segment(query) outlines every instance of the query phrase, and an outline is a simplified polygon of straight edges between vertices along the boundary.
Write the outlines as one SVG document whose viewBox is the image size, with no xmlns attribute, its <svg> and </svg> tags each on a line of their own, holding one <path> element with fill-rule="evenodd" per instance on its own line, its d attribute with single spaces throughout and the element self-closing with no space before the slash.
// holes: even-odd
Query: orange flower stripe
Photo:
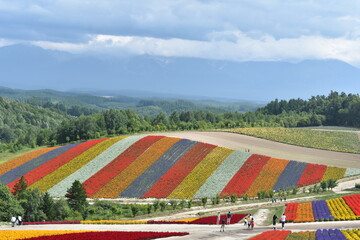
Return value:
<svg viewBox="0 0 360 240">
<path fill-rule="evenodd" d="M 330 179 L 334 179 L 336 180 L 344 177 L 346 170 L 346 168 L 342 168 L 330 166 L 328 166 L 326 171 L 322 179 L 322 181 L 325 181 Z"/>
<path fill-rule="evenodd" d="M 181 139 L 178 138 L 164 137 L 157 141 L 138 157 L 126 168 L 116 176 L 109 182 L 91 197 L 93 198 L 98 198 L 102 197 L 109 198 L 115 198 L 119 196 L 121 192 L 125 190 L 130 184 L 158 159 L 171 147 Z"/>
<path fill-rule="evenodd" d="M 13 159 L 6 162 L 0 165 L 0 175 L 1 175 L 23 164 L 31 160 L 44 154 L 57 148 L 59 147 L 52 147 L 50 148 L 44 148 L 36 150 L 26 154 Z"/>
<path fill-rule="evenodd" d="M 3 240 L 19 240 L 32 238 L 36 237 L 47 236 L 60 235 L 72 233 L 76 233 L 95 232 L 99 232 L 97 231 L 91 231 L 85 230 L 81 231 L 61 230 L 3 230 L 5 231 L 0 231 L 0 239 Z"/>
<path fill-rule="evenodd" d="M 314 222 L 313 210 L 312 209 L 312 203 L 310 202 L 306 203 L 299 203 L 297 208 L 296 219 L 295 218 L 294 222 Z"/>
<path fill-rule="evenodd" d="M 191 199 L 198 190 L 206 181 L 209 177 L 221 164 L 234 150 L 229 149 L 221 147 L 216 147 L 193 169 L 190 173 L 174 190 L 167 198 Z"/>
<path fill-rule="evenodd" d="M 125 137 L 114 137 L 116 138 L 111 138 L 103 141 L 97 144 L 84 152 L 70 161 L 63 165 L 53 172 L 47 175 L 43 178 L 31 185 L 30 186 L 31 189 L 38 188 L 42 191 L 45 192 L 58 183 L 70 175 L 90 161 L 96 157 L 116 142 L 124 138 Z"/>
<path fill-rule="evenodd" d="M 279 159 L 275 158 L 271 158 L 266 164 L 263 168 L 250 187 L 247 191 L 247 194 L 251 197 L 256 196 L 258 192 L 258 191 L 263 190 L 267 192 L 272 189 L 281 174 L 284 170 L 287 165 L 290 161 L 288 160 Z"/>
</svg>

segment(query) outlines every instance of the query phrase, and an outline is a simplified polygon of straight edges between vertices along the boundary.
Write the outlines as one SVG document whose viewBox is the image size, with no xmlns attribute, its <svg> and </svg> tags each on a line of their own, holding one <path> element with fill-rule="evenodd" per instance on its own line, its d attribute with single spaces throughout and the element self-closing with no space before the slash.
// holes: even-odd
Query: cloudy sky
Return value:
<svg viewBox="0 0 360 240">
<path fill-rule="evenodd" d="M 360 1 L 352 0 L 335 1 L 331 0 L 285 0 L 206 0 L 142 0 L 121 1 L 109 0 L 34 0 L 30 1 L 16 0 L 0 0 L 0 47 L 18 43 L 28 43 L 48 49 L 55 49 L 75 53 L 84 53 L 120 56 L 128 54 L 146 54 L 162 56 L 180 56 L 239 61 L 286 61 L 295 62 L 307 59 L 335 59 L 343 61 L 360 68 Z"/>
</svg>

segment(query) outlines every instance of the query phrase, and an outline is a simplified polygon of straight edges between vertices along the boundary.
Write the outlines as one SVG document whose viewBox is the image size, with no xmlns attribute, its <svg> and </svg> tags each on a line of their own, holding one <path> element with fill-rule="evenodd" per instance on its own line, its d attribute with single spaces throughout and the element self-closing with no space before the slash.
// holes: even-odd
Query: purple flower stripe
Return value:
<svg viewBox="0 0 360 240">
<path fill-rule="evenodd" d="M 119 195 L 122 197 L 130 197 L 139 198 L 147 192 L 171 167 L 187 152 L 195 145 L 199 142 L 192 141 L 185 139 L 183 139 L 176 143 L 167 151 L 154 163 L 141 175 L 126 189 Z"/>
<path fill-rule="evenodd" d="M 288 189 L 296 186 L 300 178 L 306 167 L 307 163 L 294 161 L 290 161 L 278 179 L 273 189 L 277 191 L 281 189 Z"/>
<path fill-rule="evenodd" d="M 331 214 L 327 204 L 325 200 L 322 200 L 318 201 L 313 201 L 312 203 L 312 207 L 314 215 L 315 220 L 325 219 L 329 220 L 334 218 Z"/>
<path fill-rule="evenodd" d="M 33 170 L 43 164 L 47 162 L 81 143 L 77 143 L 75 144 L 71 144 L 61 147 L 55 149 L 44 154 L 25 163 L 11 170 L 0 176 L 0 182 L 1 182 L 6 185 L 10 183 L 20 177 Z"/>
<path fill-rule="evenodd" d="M 347 239 L 339 229 L 334 229 L 336 230 L 331 229 L 327 230 L 327 229 L 320 230 L 322 229 L 318 229 L 316 232 L 316 240 L 345 240 Z"/>
</svg>

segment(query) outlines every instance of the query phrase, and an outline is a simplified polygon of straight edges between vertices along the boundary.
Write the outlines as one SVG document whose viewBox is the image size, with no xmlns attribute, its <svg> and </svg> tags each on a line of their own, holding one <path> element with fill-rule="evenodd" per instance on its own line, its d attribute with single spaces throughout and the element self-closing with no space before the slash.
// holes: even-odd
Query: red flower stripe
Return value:
<svg viewBox="0 0 360 240">
<path fill-rule="evenodd" d="M 360 216 L 360 194 L 356 194 L 358 195 L 351 195 L 342 197 L 346 203 L 355 214 L 355 215 Z"/>
<path fill-rule="evenodd" d="M 226 194 L 228 195 L 235 194 L 239 196 L 243 195 L 248 189 L 261 171 L 270 158 L 270 157 L 265 156 L 256 154 L 254 154 L 248 158 L 244 164 L 233 177 L 222 191 L 220 195 L 222 195 L 222 196 Z"/>
<path fill-rule="evenodd" d="M 323 176 L 326 171 L 327 167 L 326 165 L 323 165 L 308 163 L 301 177 L 300 178 L 298 184 L 296 185 L 300 187 L 320 182 L 322 180 Z"/>
<path fill-rule="evenodd" d="M 137 158 L 126 168 L 120 173 L 113 178 L 113 179 L 97 192 L 93 196 L 93 198 L 101 197 L 108 198 L 115 198 L 119 196 L 133 181 L 141 175 L 170 148 L 177 142 L 181 139 L 178 138 L 163 137 L 152 145 L 142 154 Z"/>
<path fill-rule="evenodd" d="M 292 222 L 296 219 L 296 215 L 298 206 L 298 203 L 289 203 L 287 204 L 286 205 L 285 213 L 286 217 L 286 221 L 288 222 Z"/>
<path fill-rule="evenodd" d="M 24 175 L 25 178 L 29 186 L 31 185 L 40 179 L 54 171 L 60 167 L 64 164 L 76 157 L 86 150 L 100 142 L 101 142 L 107 139 L 97 139 L 99 140 L 88 141 L 80 144 L 72 148 L 60 155 L 43 164 L 31 171 Z M 13 189 L 14 185 L 18 182 L 20 178 L 19 178 L 14 181 L 8 184 L 7 186 L 11 189 Z"/>
<path fill-rule="evenodd" d="M 83 239 L 90 240 L 106 240 L 110 239 L 125 240 L 138 240 L 153 239 L 169 237 L 176 236 L 182 236 L 190 234 L 186 232 L 126 232 L 106 231 L 103 232 L 96 232 L 74 233 L 64 234 L 60 235 L 44 236 L 39 237 L 27 238 L 33 240 L 85 240 Z"/>
<path fill-rule="evenodd" d="M 216 224 L 217 216 L 212 216 L 208 217 L 205 217 L 197 219 L 189 223 L 192 224 Z M 230 221 L 230 224 L 234 224 L 237 223 L 244 218 L 248 214 L 233 214 Z M 225 214 L 220 216 L 220 219 L 227 218 L 227 215 Z M 221 223 L 221 220 L 220 221 Z"/>
<path fill-rule="evenodd" d="M 91 197 L 98 191 L 107 183 L 128 166 L 133 161 L 152 145 L 154 143 L 164 136 L 147 136 L 137 141 L 116 158 L 90 178 L 83 183 L 83 185 L 87 193 L 87 196 Z"/>
<path fill-rule="evenodd" d="M 268 239 L 285 240 L 287 237 L 291 232 L 292 231 L 286 231 L 280 230 L 282 231 L 267 231 L 260 234 L 254 237 L 249 239 L 250 240 L 261 240 Z"/>
<path fill-rule="evenodd" d="M 1 175 L 23 164 L 46 153 L 55 149 L 59 147 L 52 147 L 50 148 L 44 148 L 36 150 L 21 156 L 8 161 L 0 165 L 0 175 Z"/>
<path fill-rule="evenodd" d="M 185 154 L 164 176 L 160 178 L 158 182 L 155 183 L 151 189 L 142 196 L 142 198 L 152 197 L 159 198 L 166 198 L 183 180 L 195 167 L 203 158 L 213 150 L 217 146 L 213 145 L 204 143 L 198 143 Z"/>
</svg>

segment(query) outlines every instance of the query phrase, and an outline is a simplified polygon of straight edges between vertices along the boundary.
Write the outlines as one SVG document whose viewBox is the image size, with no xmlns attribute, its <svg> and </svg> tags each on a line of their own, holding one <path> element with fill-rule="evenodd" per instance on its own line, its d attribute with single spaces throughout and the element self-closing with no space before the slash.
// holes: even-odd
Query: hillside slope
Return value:
<svg viewBox="0 0 360 240">
<path fill-rule="evenodd" d="M 332 167 L 324 165 L 280 159 L 223 147 L 182 138 L 178 138 L 153 135 L 135 135 L 94 140 L 81 143 L 71 144 L 61 147 L 42 149 L 17 158 L 0 165 L 0 181 L 11 189 L 21 176 L 25 176 L 30 188 L 38 188 L 42 191 L 48 191 L 53 197 L 63 197 L 68 189 L 75 180 L 79 180 L 85 188 L 89 197 L 94 198 L 117 198 L 121 197 L 142 198 L 148 197 L 163 198 L 183 198 L 188 199 L 206 197 L 213 197 L 217 194 L 223 195 L 234 194 L 241 196 L 246 193 L 250 196 L 255 196 L 259 190 L 277 190 L 312 184 L 332 178 L 337 179 L 350 175 L 360 174 L 360 169 Z"/>
</svg>

